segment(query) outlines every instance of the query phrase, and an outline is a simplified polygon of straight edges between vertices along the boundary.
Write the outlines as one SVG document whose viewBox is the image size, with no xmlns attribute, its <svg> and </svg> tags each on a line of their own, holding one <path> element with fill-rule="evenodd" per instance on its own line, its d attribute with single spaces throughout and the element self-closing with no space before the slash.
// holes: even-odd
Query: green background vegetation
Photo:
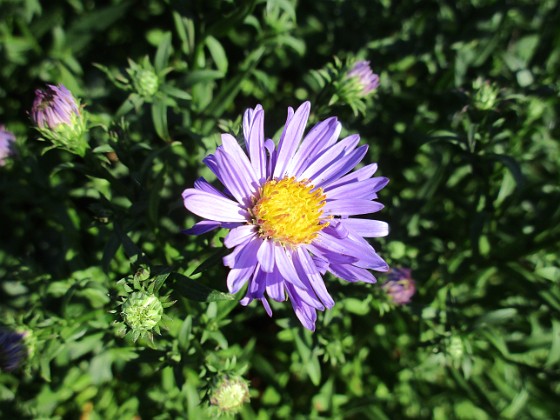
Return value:
<svg viewBox="0 0 560 420">
<path fill-rule="evenodd" d="M 30 356 L 20 371 L 0 374 L 0 414 L 6 418 L 172 419 L 212 417 L 207 395 L 217 377 L 241 375 L 249 382 L 251 402 L 243 407 L 239 418 L 452 419 L 550 419 L 560 414 L 560 266 L 560 161 L 559 144 L 560 4 L 556 1 L 429 0 L 415 1 L 166 0 L 59 1 L 1 0 L 0 9 L 0 122 L 17 135 L 19 155 L 0 171 L 0 278 L 1 320 L 10 328 L 28 330 Z M 326 109 L 343 122 L 345 132 L 358 133 L 370 147 L 366 160 L 379 162 L 379 173 L 392 179 L 379 198 L 387 206 L 377 217 L 390 223 L 390 236 L 372 243 L 393 267 L 411 267 L 419 291 L 405 308 L 389 304 L 379 285 L 347 284 L 329 276 L 326 283 L 337 303 L 332 311 L 320 314 L 314 334 L 300 327 L 288 303 L 273 305 L 274 317 L 270 320 L 257 304 L 244 308 L 224 294 L 226 270 L 221 264 L 223 232 L 188 238 L 180 232 L 197 220 L 183 208 L 180 195 L 200 175 L 209 176 L 200 160 L 214 149 L 222 132 L 238 134 L 243 110 L 261 103 L 266 111 L 266 132 L 271 137 L 284 123 L 287 108 L 310 98 L 313 110 L 323 106 L 319 92 L 328 83 L 316 73 L 336 57 L 368 59 L 382 83 L 361 114 L 342 102 Z M 27 116 L 36 90 L 48 83 L 62 83 L 80 98 L 90 116 L 90 143 L 95 150 L 83 160 L 58 149 L 41 154 L 45 144 L 38 141 Z M 147 289 L 175 304 L 166 308 L 161 333 L 134 341 L 122 321 L 120 305 L 133 290 Z M 139 68 L 157 74 L 155 91 L 140 82 Z M 150 268 L 151 277 L 138 272 Z"/>
</svg>

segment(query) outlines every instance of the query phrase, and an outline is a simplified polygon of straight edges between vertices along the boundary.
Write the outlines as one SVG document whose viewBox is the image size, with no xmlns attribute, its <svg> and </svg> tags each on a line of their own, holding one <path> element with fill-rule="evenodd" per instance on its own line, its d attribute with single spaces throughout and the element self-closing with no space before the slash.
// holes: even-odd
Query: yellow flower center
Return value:
<svg viewBox="0 0 560 420">
<path fill-rule="evenodd" d="M 253 222 L 258 228 L 258 232 L 262 237 L 276 241 L 283 245 L 294 246 L 311 243 L 320 231 L 329 225 L 322 216 L 326 197 L 320 187 L 316 189 L 308 182 L 296 181 L 294 177 L 277 180 L 269 180 L 260 188 L 260 195 L 251 210 Z"/>
</svg>

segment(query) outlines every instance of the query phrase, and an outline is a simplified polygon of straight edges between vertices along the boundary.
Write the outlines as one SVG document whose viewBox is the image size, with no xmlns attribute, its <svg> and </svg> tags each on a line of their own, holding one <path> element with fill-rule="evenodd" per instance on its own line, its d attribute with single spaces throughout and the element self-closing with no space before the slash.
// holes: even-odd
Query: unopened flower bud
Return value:
<svg viewBox="0 0 560 420">
<path fill-rule="evenodd" d="M 459 361 L 462 359 L 464 351 L 464 346 L 462 341 L 460 337 L 455 335 L 449 339 L 448 349 L 448 353 L 450 357 L 451 357 L 453 361 Z"/>
<path fill-rule="evenodd" d="M 411 269 L 401 268 L 399 269 L 393 269 L 389 274 L 387 280 L 382 287 L 390 298 L 395 304 L 402 305 L 409 303 L 412 297 L 416 293 L 415 283 L 411 276 Z"/>
<path fill-rule="evenodd" d="M 154 96 L 157 92 L 159 88 L 159 79 L 157 75 L 153 70 L 149 69 L 142 68 L 137 70 L 133 77 L 133 84 L 136 91 L 139 95 L 146 98 L 150 98 Z"/>
<path fill-rule="evenodd" d="M 369 61 L 357 61 L 353 66 L 346 74 L 347 79 L 352 79 L 359 85 L 359 89 L 362 96 L 366 96 L 373 91 L 379 86 L 379 76 L 372 72 Z"/>
<path fill-rule="evenodd" d="M 8 158 L 16 153 L 15 148 L 15 138 L 14 134 L 7 130 L 5 128 L 3 125 L 0 125 L 0 166 L 4 166 Z"/>
<path fill-rule="evenodd" d="M 249 389 L 246 381 L 240 377 L 228 378 L 230 377 L 225 377 L 221 379 L 216 387 L 213 391 L 210 398 L 210 403 L 218 409 L 223 414 L 234 414 L 240 411 L 242 406 L 249 401 Z"/>
<path fill-rule="evenodd" d="M 163 307 L 161 301 L 154 295 L 141 292 L 135 292 L 131 294 L 123 305 L 122 310 L 122 315 L 127 325 L 134 331 L 140 333 L 151 331 L 153 329 L 157 326 L 161 319 L 163 314 Z"/>
<path fill-rule="evenodd" d="M 0 371 L 4 371 L 8 372 L 17 369 L 26 356 L 27 352 L 24 343 L 24 334 L 7 330 L 0 329 Z"/>
<path fill-rule="evenodd" d="M 492 83 L 490 81 L 484 80 L 481 78 L 477 78 L 473 83 L 473 104 L 477 109 L 485 111 L 490 110 L 494 108 L 497 102 L 499 92 L 497 87 Z"/>
<path fill-rule="evenodd" d="M 56 146 L 67 150 L 78 155 L 83 156 L 88 146 L 86 136 L 85 117 L 79 103 L 68 89 L 62 85 L 48 85 L 44 90 L 38 89 L 35 93 L 35 98 L 31 112 L 31 117 L 41 135 L 52 142 Z"/>
</svg>

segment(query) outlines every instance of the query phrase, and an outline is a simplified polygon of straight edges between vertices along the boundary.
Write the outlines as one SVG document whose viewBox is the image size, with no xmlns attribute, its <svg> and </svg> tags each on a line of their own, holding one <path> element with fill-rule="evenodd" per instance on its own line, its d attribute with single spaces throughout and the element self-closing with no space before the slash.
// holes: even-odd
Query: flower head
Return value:
<svg viewBox="0 0 560 420">
<path fill-rule="evenodd" d="M 0 125 L 0 166 L 4 166 L 7 158 L 15 154 L 15 137 L 13 133 L 5 129 L 4 125 Z"/>
<path fill-rule="evenodd" d="M 26 354 L 26 349 L 24 343 L 24 334 L 7 330 L 0 329 L 0 371 L 13 371 L 19 366 Z"/>
<path fill-rule="evenodd" d="M 349 79 L 353 79 L 357 81 L 359 85 L 362 95 L 365 96 L 376 89 L 379 85 L 379 76 L 372 72 L 369 61 L 357 61 L 353 66 L 347 73 L 346 75 Z"/>
<path fill-rule="evenodd" d="M 31 117 L 41 135 L 50 140 L 55 146 L 63 148 L 69 151 L 83 156 L 87 147 L 87 141 L 84 136 L 86 131 L 85 124 L 85 118 L 79 103 L 65 86 L 61 85 L 48 85 L 44 90 L 38 89 L 35 92 L 35 97 L 31 112 Z"/>
<path fill-rule="evenodd" d="M 200 234 L 219 227 L 231 229 L 224 242 L 226 247 L 234 250 L 222 260 L 230 269 L 227 280 L 229 292 L 235 293 L 248 283 L 247 295 L 240 301 L 245 306 L 255 299 L 261 301 L 268 314 L 272 314 L 266 295 L 276 301 L 290 300 L 297 317 L 307 329 L 315 330 L 316 311 L 331 307 L 335 304 L 327 290 L 322 277 L 327 271 L 350 282 L 361 281 L 373 283 L 377 280 L 368 270 L 387 271 L 389 267 L 364 238 L 386 236 L 389 228 L 385 222 L 355 217 L 378 211 L 384 206 L 375 201 L 377 194 L 389 181 L 383 177 L 372 177 L 377 168 L 377 164 L 370 164 L 351 172 L 367 153 L 367 145 L 359 146 L 359 135 L 351 135 L 337 142 L 342 126 L 334 116 L 315 125 L 302 140 L 311 105 L 307 101 L 295 111 L 289 107 L 287 121 L 277 146 L 263 134 L 264 111 L 260 105 L 245 112 L 243 120 L 245 151 L 230 134 L 222 134 L 222 145 L 204 161 L 225 188 L 223 192 L 213 187 L 203 177 L 197 180 L 194 187 L 183 192 L 184 204 L 188 210 L 206 219 L 185 232 L 192 234 Z"/>
<path fill-rule="evenodd" d="M 412 297 L 416 293 L 415 282 L 411 276 L 411 270 L 403 268 L 395 268 L 389 274 L 387 280 L 382 286 L 387 294 L 395 304 L 402 305 L 409 303 Z"/>
</svg>

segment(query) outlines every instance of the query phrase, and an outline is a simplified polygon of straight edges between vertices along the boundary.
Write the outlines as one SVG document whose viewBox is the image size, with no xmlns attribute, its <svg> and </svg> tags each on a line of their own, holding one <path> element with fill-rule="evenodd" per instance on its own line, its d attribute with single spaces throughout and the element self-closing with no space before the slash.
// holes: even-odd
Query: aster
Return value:
<svg viewBox="0 0 560 420">
<path fill-rule="evenodd" d="M 383 205 L 375 201 L 377 194 L 389 181 L 383 177 L 372 177 L 377 168 L 377 164 L 370 164 L 353 171 L 367 153 L 368 145 L 358 146 L 360 138 L 355 133 L 337 142 L 342 127 L 335 116 L 319 122 L 303 137 L 310 111 L 310 102 L 305 102 L 296 111 L 288 107 L 288 118 L 277 145 L 264 135 L 264 111 L 260 105 L 245 112 L 243 119 L 244 150 L 232 135 L 222 134 L 222 145 L 203 160 L 226 189 L 219 191 L 202 177 L 195 182 L 194 188 L 186 189 L 182 194 L 186 208 L 204 219 L 185 232 L 198 235 L 220 227 L 230 230 L 224 241 L 225 246 L 233 251 L 222 260 L 230 270 L 226 281 L 230 293 L 236 293 L 248 284 L 247 293 L 240 303 L 246 305 L 255 300 L 260 300 L 270 317 L 272 313 L 267 297 L 277 301 L 289 299 L 298 318 L 307 329 L 314 330 L 317 317 L 316 311 L 332 308 L 334 301 L 325 286 L 323 275 L 327 272 L 348 281 L 374 283 L 376 279 L 369 270 L 388 271 L 387 265 L 365 238 L 387 236 L 389 227 L 385 222 L 357 217 L 382 210 Z"/>
<path fill-rule="evenodd" d="M 0 166 L 4 166 L 6 163 L 6 159 L 11 156 L 15 154 L 15 139 L 16 141 L 15 135 L 11 132 L 5 129 L 4 125 L 0 125 Z"/>
</svg>

